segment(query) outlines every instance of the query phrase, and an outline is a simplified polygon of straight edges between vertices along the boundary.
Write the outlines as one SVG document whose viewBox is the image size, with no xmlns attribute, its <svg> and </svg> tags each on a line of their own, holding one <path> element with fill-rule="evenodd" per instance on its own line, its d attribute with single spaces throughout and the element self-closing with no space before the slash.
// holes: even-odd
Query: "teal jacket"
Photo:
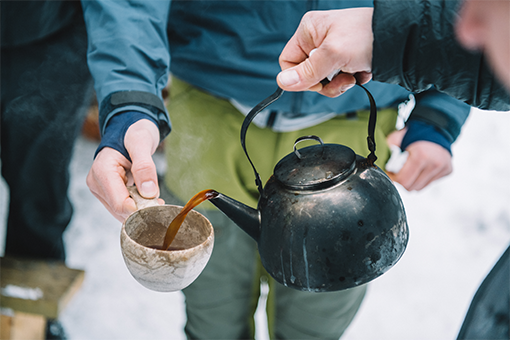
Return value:
<svg viewBox="0 0 510 340">
<path fill-rule="evenodd" d="M 283 48 L 295 31 L 303 15 L 308 11 L 373 6 L 373 1 L 324 1 L 318 0 L 300 1 L 165 1 L 154 1 L 83 1 L 82 5 L 89 36 L 89 66 L 95 80 L 96 91 L 100 105 L 101 128 L 103 133 L 110 119 L 120 113 L 134 110 L 149 115 L 159 125 L 162 139 L 170 130 L 170 120 L 161 101 L 161 93 L 166 84 L 169 73 L 216 96 L 229 100 L 241 109 L 251 108 L 276 90 L 276 76 L 280 70 L 278 58 Z M 353 88 L 340 97 L 332 99 L 312 92 L 286 93 L 269 108 L 282 116 L 282 127 L 272 127 L 277 130 L 288 128 L 299 129 L 332 114 L 343 114 L 370 107 L 367 98 L 360 88 Z M 435 120 L 427 123 L 434 125 L 444 138 L 451 143 L 456 139 L 469 112 L 469 106 L 433 89 L 429 89 L 416 97 L 416 108 L 426 108 L 421 112 L 435 112 L 440 119 L 438 124 Z M 399 86 L 372 81 L 367 86 L 373 95 L 379 108 L 394 107 L 408 99 L 411 92 Z"/>
</svg>

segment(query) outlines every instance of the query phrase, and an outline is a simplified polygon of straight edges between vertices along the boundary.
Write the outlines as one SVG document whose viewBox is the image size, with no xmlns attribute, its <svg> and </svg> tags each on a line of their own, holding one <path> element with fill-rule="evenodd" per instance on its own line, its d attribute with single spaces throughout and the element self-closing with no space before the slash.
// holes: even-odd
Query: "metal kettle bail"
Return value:
<svg viewBox="0 0 510 340">
<path fill-rule="evenodd" d="M 248 114 L 245 118 L 242 125 L 240 137 L 242 146 L 248 160 L 253 168 L 255 176 L 255 181 L 259 192 L 262 196 L 263 189 L 262 182 L 258 173 L 253 163 L 248 154 L 245 143 L 247 130 L 250 124 L 258 113 L 281 97 L 284 92 L 279 86 L 278 89 L 271 95 L 255 106 Z M 375 101 L 370 92 L 363 86 L 357 82 L 356 84 L 364 90 L 369 98 L 370 106 L 370 113 L 368 125 L 368 133 L 367 142 L 370 153 L 366 158 L 368 166 L 373 166 L 377 158 L 375 154 L 376 147 L 374 134 L 375 132 L 377 109 Z M 313 136 L 305 136 L 297 139 L 294 145 L 294 151 L 299 158 L 299 153 L 296 148 L 296 144 L 303 139 L 308 139 L 316 137 L 323 144 L 319 137 Z"/>
</svg>

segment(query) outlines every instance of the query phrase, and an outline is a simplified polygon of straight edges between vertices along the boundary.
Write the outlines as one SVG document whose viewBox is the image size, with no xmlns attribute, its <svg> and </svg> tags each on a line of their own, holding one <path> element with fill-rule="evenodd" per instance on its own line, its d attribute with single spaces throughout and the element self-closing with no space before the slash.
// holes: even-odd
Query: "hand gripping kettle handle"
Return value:
<svg viewBox="0 0 510 340">
<path fill-rule="evenodd" d="M 262 194 L 263 190 L 261 179 L 253 163 L 248 154 L 246 147 L 246 135 L 248 127 L 258 113 L 281 97 L 284 91 L 278 87 L 276 91 L 271 95 L 258 104 L 248 113 L 243 122 L 240 135 L 242 147 L 254 171 L 255 176 L 255 180 L 259 193 Z M 368 133 L 367 142 L 370 153 L 367 157 L 368 165 L 373 166 L 377 158 L 375 154 L 376 147 L 374 134 L 375 132 L 377 109 L 375 101 L 369 91 L 359 83 L 357 83 L 366 93 L 370 102 L 370 113 L 368 127 Z"/>
</svg>

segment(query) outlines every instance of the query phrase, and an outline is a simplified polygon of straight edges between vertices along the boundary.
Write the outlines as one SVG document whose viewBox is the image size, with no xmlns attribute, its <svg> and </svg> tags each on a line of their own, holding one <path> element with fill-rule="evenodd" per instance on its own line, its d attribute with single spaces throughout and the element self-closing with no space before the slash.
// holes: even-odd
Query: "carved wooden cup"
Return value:
<svg viewBox="0 0 510 340">
<path fill-rule="evenodd" d="M 121 249 L 127 268 L 135 279 L 145 287 L 155 291 L 168 292 L 181 290 L 191 284 L 203 270 L 211 255 L 214 242 L 214 233 L 212 225 L 202 214 L 193 210 L 189 212 L 168 250 L 161 250 L 168 226 L 175 216 L 181 211 L 182 207 L 173 205 L 159 205 L 156 199 L 146 200 L 139 195 L 135 187 L 129 187 L 128 190 L 135 201 L 139 210 L 130 215 L 123 224 L 121 234 Z"/>
</svg>

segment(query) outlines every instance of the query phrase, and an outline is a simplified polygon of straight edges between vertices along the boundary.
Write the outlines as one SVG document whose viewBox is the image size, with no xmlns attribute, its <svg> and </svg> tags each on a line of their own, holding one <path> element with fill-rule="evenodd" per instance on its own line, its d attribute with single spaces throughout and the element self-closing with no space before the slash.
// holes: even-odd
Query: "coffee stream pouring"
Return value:
<svg viewBox="0 0 510 340">
<path fill-rule="evenodd" d="M 245 119 L 241 129 L 241 144 L 254 171 L 260 196 L 256 210 L 222 194 L 209 200 L 256 241 L 263 266 L 276 281 L 286 286 L 305 291 L 332 291 L 341 290 L 364 284 L 378 277 L 391 268 L 401 258 L 408 241 L 408 228 L 404 208 L 399 194 L 392 182 L 382 170 L 373 163 L 376 159 L 374 135 L 377 109 L 373 98 L 367 89 L 358 84 L 366 91 L 370 102 L 370 112 L 368 142 L 370 153 L 366 158 L 355 154 L 349 147 L 336 144 L 325 144 L 318 136 L 305 136 L 296 140 L 293 151 L 278 162 L 271 177 L 263 189 L 259 175 L 246 150 L 245 137 L 249 124 L 259 112 L 279 98 L 284 91 L 280 89 L 252 109 Z M 318 144 L 298 149 L 296 144 L 307 139 L 317 140 Z"/>
</svg>

